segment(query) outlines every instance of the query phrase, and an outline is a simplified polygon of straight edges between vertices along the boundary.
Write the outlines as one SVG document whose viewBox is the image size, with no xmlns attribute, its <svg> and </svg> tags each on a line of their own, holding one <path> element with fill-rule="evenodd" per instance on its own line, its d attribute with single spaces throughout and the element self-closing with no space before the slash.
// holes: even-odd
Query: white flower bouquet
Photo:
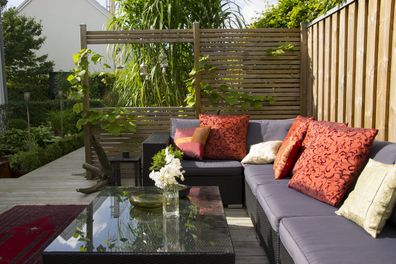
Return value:
<svg viewBox="0 0 396 264">
<path fill-rule="evenodd" d="M 166 189 L 175 188 L 178 184 L 177 179 L 184 181 L 184 175 L 183 177 L 184 171 L 182 167 L 180 159 L 175 157 L 170 151 L 168 146 L 165 150 L 165 165 L 161 167 L 158 172 L 154 170 L 150 173 L 149 177 L 155 182 L 155 186 L 161 189 Z"/>
</svg>

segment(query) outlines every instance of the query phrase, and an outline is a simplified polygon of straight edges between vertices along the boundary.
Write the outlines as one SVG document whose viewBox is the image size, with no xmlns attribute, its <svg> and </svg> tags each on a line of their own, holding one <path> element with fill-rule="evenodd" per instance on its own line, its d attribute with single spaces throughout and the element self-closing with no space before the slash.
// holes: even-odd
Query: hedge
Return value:
<svg viewBox="0 0 396 264">
<path fill-rule="evenodd" d="M 36 169 L 71 152 L 83 146 L 83 134 L 79 133 L 71 136 L 67 136 L 45 147 L 41 148 L 37 148 L 31 151 L 21 151 L 10 157 L 10 165 L 13 170 L 22 172 L 27 173 Z"/>
<path fill-rule="evenodd" d="M 42 124 L 45 124 L 49 116 L 49 112 L 59 111 L 60 107 L 59 100 L 48 100 L 46 101 L 30 101 L 29 104 L 30 120 L 31 126 L 38 126 Z M 26 119 L 26 103 L 23 101 L 9 101 L 6 107 L 7 120 L 18 119 Z M 91 100 L 90 103 L 91 107 L 103 107 L 104 105 L 101 100 Z M 64 100 L 64 109 L 72 109 L 72 107 L 75 103 L 75 101 L 69 100 Z"/>
</svg>

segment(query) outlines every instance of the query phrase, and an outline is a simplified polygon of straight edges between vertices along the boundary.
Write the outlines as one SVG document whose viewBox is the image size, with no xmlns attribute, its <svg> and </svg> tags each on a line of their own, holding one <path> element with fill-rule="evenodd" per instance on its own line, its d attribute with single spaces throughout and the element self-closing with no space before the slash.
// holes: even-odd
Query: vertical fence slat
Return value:
<svg viewBox="0 0 396 264">
<path fill-rule="evenodd" d="M 312 87 L 313 93 L 312 91 L 313 97 L 313 116 L 317 118 L 318 118 L 318 51 L 319 47 L 318 34 L 318 24 L 316 24 L 312 27 L 313 31 L 313 58 L 311 59 L 312 63 L 312 77 L 313 81 L 312 83 Z"/>
<path fill-rule="evenodd" d="M 389 108 L 389 120 L 388 118 L 389 126 L 389 131 L 388 140 L 394 142 L 396 142 L 396 29 L 394 26 L 393 30 L 392 45 L 392 51 L 391 60 L 392 60 L 391 67 L 390 88 L 390 92 L 389 101 L 390 99 Z M 394 4 L 393 17 L 393 24 L 396 23 L 396 4 Z"/>
<path fill-rule="evenodd" d="M 353 126 L 354 122 L 354 91 L 355 85 L 354 85 L 356 70 L 356 63 L 355 59 L 356 55 L 356 12 L 356 5 L 355 3 L 348 6 L 348 25 L 347 48 L 347 70 L 346 93 L 346 121 Z"/>
<path fill-rule="evenodd" d="M 194 45 L 194 67 L 198 69 L 201 52 L 201 48 L 200 50 L 201 45 L 200 40 L 200 29 L 199 22 L 194 22 L 193 25 Z M 201 78 L 200 73 L 196 74 L 195 85 L 195 91 L 196 99 L 195 106 L 196 112 L 197 118 L 201 112 L 201 85 L 200 87 Z"/>
<path fill-rule="evenodd" d="M 345 104 L 346 92 L 345 94 L 346 88 L 346 78 L 347 66 L 346 61 L 347 47 L 346 49 L 348 28 L 347 19 L 347 9 L 345 8 L 340 11 L 340 15 L 339 19 L 340 23 L 339 34 L 339 77 L 338 90 L 337 103 L 338 101 L 337 110 L 337 122 L 345 122 Z"/>
<path fill-rule="evenodd" d="M 332 23 L 331 44 L 332 42 L 331 51 L 331 68 L 330 66 L 331 71 L 330 78 L 331 76 L 330 96 L 329 101 L 330 99 L 330 118 L 329 116 L 330 121 L 336 121 L 337 113 L 337 96 L 338 74 L 338 56 L 339 58 L 338 49 L 339 48 L 338 41 L 339 43 L 338 36 L 339 22 L 338 18 L 338 14 L 337 13 L 333 15 L 332 19 Z"/>
<path fill-rule="evenodd" d="M 307 44 L 308 39 L 307 32 L 307 24 L 305 23 L 301 23 L 301 28 L 300 39 L 301 43 L 300 48 L 300 52 L 301 56 L 300 61 L 300 108 L 301 114 L 306 115 L 307 113 L 307 102 L 308 104 L 307 95 L 308 95 L 307 90 L 307 82 L 308 58 Z"/>
<path fill-rule="evenodd" d="M 323 100 L 324 88 L 323 90 L 324 84 L 323 86 L 324 78 L 324 44 L 325 46 L 324 39 L 324 23 L 322 20 L 320 23 L 319 21 L 318 36 L 318 46 L 319 44 L 318 51 L 318 109 L 317 116 L 318 120 L 323 120 Z"/>
<path fill-rule="evenodd" d="M 379 2 L 376 0 L 369 0 L 368 11 L 367 34 L 367 50 L 366 57 L 365 88 L 365 102 L 364 127 L 370 128 L 375 126 L 374 122 L 375 100 L 374 100 L 376 92 L 375 88 L 377 75 L 376 74 L 376 64 L 378 44 L 378 12 Z"/>
<path fill-rule="evenodd" d="M 307 88 L 307 115 L 312 117 L 313 113 L 313 86 L 314 88 L 313 81 L 313 60 L 312 62 L 313 54 L 313 28 L 308 29 L 310 30 L 307 29 L 307 40 L 308 38 L 307 47 L 307 52 L 308 50 L 307 59 Z"/>
<path fill-rule="evenodd" d="M 85 125 L 83 130 L 84 136 L 85 162 L 91 164 L 92 164 L 91 145 L 91 139 L 90 141 L 91 133 L 91 129 L 89 125 Z M 81 24 L 80 27 L 80 41 L 81 49 L 86 49 L 87 47 L 87 27 L 85 24 Z M 84 94 L 83 103 L 83 111 L 85 112 L 89 110 L 89 93 Z M 87 170 L 86 173 L 86 178 L 91 180 L 93 176 L 91 172 Z M 83 78 L 83 82 L 84 82 L 86 86 L 88 83 L 88 73 L 86 73 Z"/>
<path fill-rule="evenodd" d="M 389 90 L 389 86 L 390 74 L 389 76 L 390 62 L 389 57 L 391 53 L 391 45 L 390 45 L 392 25 L 391 24 L 393 14 L 393 1 L 389 0 L 390 1 L 381 1 L 380 14 L 379 38 L 378 63 L 377 69 L 381 77 L 377 78 L 377 82 L 376 111 L 375 110 L 376 116 L 376 127 L 379 131 L 377 137 L 379 139 L 383 140 L 387 140 L 388 136 L 388 122 Z"/>
<path fill-rule="evenodd" d="M 331 70 L 330 66 L 331 62 L 331 51 L 332 47 L 331 38 L 331 17 L 325 21 L 325 36 L 324 41 L 325 39 L 324 60 L 324 74 L 323 95 L 323 119 L 325 120 L 329 120 L 330 114 L 329 116 L 330 102 L 330 98 L 331 74 Z"/>
<path fill-rule="evenodd" d="M 367 13 L 366 1 L 358 1 L 357 35 L 356 52 L 356 68 L 355 93 L 354 116 L 354 127 L 362 127 L 364 118 L 364 107 L 363 103 L 365 94 L 364 93 L 365 88 L 364 75 L 363 73 L 365 69 L 365 65 L 366 41 L 367 38 L 366 33 L 366 17 Z"/>
</svg>

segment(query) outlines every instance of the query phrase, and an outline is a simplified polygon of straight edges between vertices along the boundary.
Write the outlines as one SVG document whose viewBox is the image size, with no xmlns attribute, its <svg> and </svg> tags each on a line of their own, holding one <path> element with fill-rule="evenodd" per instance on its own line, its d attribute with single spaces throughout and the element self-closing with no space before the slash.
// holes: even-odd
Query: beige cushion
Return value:
<svg viewBox="0 0 396 264">
<path fill-rule="evenodd" d="M 396 165 L 388 164 L 384 164 L 370 159 L 366 166 L 360 175 L 354 189 L 336 213 L 356 223 L 369 233 L 374 238 L 380 233 L 391 214 L 396 201 Z"/>
<path fill-rule="evenodd" d="M 271 163 L 273 162 L 275 158 L 279 148 L 282 143 L 282 141 L 266 141 L 268 142 L 257 143 L 259 144 L 252 145 L 248 154 L 242 161 L 242 163 L 257 164 L 264 164 Z"/>
</svg>

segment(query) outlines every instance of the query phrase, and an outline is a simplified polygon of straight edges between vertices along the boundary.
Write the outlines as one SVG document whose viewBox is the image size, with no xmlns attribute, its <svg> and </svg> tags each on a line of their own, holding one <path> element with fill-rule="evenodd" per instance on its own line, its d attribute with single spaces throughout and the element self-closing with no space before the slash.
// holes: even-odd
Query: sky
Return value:
<svg viewBox="0 0 396 264">
<path fill-rule="evenodd" d="M 236 1 L 240 6 L 242 10 L 242 12 L 248 23 L 249 23 L 254 19 L 252 18 L 258 17 L 265 8 L 267 6 L 271 4 L 273 4 L 277 2 L 277 0 L 236 0 Z M 8 6 L 11 7 L 16 7 L 24 1 L 25 0 L 8 0 Z M 96 0 L 100 3 L 105 6 L 106 0 Z"/>
</svg>

